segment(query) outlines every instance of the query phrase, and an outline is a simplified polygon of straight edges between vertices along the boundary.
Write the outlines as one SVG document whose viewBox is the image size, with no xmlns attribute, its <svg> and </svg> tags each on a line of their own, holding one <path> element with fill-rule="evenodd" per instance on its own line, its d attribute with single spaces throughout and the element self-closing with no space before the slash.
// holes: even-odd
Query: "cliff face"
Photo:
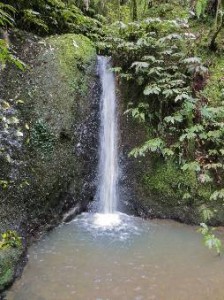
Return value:
<svg viewBox="0 0 224 300">
<path fill-rule="evenodd" d="M 0 231 L 2 232 L 8 229 L 15 230 L 23 237 L 25 246 L 30 237 L 50 228 L 58 223 L 70 208 L 75 208 L 74 213 L 85 210 L 95 193 L 94 179 L 97 163 L 98 127 L 98 104 L 99 94 L 98 81 L 96 77 L 96 51 L 89 39 L 83 36 L 71 34 L 49 38 L 41 40 L 34 36 L 24 33 L 18 32 L 12 34 L 10 38 L 19 56 L 27 65 L 27 70 L 19 71 L 13 66 L 2 71 L 1 94 L 4 100 L 15 103 L 17 113 L 23 137 L 20 146 L 12 148 L 11 154 L 14 164 L 4 163 L 1 167 L 1 174 L 9 183 L 6 188 L 1 188 L 0 195 Z M 15 264 L 20 259 L 22 250 L 15 254 L 8 251 L 1 251 L 0 274 L 0 290 L 4 288 L 12 279 L 16 271 Z M 14 259 L 9 259 L 9 255 L 15 255 Z"/>
</svg>

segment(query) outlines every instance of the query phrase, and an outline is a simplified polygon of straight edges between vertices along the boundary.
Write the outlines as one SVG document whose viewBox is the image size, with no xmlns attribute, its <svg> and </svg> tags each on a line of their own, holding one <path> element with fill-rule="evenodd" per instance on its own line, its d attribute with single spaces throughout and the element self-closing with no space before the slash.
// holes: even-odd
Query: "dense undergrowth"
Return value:
<svg viewBox="0 0 224 300">
<path fill-rule="evenodd" d="M 114 63 L 114 69 L 120 81 L 130 86 L 135 86 L 137 98 L 128 103 L 126 114 L 130 114 L 139 122 L 147 125 L 149 138 L 143 145 L 139 145 L 130 152 L 134 157 L 143 156 L 148 152 L 152 152 L 166 161 L 171 162 L 183 173 L 195 175 L 198 185 L 207 188 L 207 198 L 202 197 L 198 200 L 203 221 L 208 222 L 215 217 L 217 203 L 224 205 L 223 173 L 224 167 L 223 155 L 224 151 L 224 104 L 223 53 L 224 49 L 223 28 L 223 12 L 222 3 L 218 1 L 216 9 L 201 1 L 196 2 L 195 7 L 185 6 L 176 8 L 180 17 L 174 19 L 173 9 L 178 0 L 153 8 L 143 20 L 126 23 L 120 21 L 107 28 L 107 35 L 99 45 L 100 50 L 112 55 Z M 201 231 L 205 236 L 205 242 L 210 247 L 215 247 L 220 253 L 220 242 L 206 228 L 203 222 Z M 182 189 L 182 198 L 191 201 L 195 201 L 195 195 L 187 184 L 186 188 Z M 212 31 L 208 28 L 213 22 Z M 193 9 L 190 15 L 188 10 Z M 200 22 L 204 23 L 200 28 Z"/>
<path fill-rule="evenodd" d="M 197 178 L 197 184 L 205 187 L 209 191 L 207 200 L 201 200 L 200 207 L 204 223 L 215 217 L 214 202 L 224 203 L 224 187 L 223 177 L 224 163 L 223 159 L 224 151 L 224 79 L 223 75 L 224 67 L 223 54 L 224 50 L 223 1 L 154 1 L 133 0 L 127 1 L 77 1 L 47 0 L 17 1 L 9 0 L 0 2 L 0 24 L 2 31 L 2 38 L 0 42 L 0 60 L 2 69 L 8 63 L 16 65 L 23 70 L 25 66 L 17 57 L 10 45 L 8 38 L 8 31 L 14 28 L 29 31 L 42 36 L 74 32 L 84 34 L 97 43 L 99 53 L 109 54 L 113 57 L 114 69 L 120 81 L 125 84 L 135 86 L 137 98 L 127 105 L 126 114 L 130 114 L 137 120 L 147 126 L 149 139 L 142 145 L 137 145 L 130 154 L 136 157 L 145 155 L 146 152 L 152 152 L 165 161 L 172 162 L 179 170 Z M 0 158 L 4 163 L 13 164 L 12 152 L 14 147 L 19 147 L 23 136 L 23 130 L 29 130 L 28 124 L 22 124 L 16 113 L 17 107 L 23 104 L 20 99 L 12 99 L 12 104 L 1 99 L 0 108 L 2 112 L 0 128 Z M 210 246 L 217 245 L 217 241 L 210 232 L 203 227 L 202 231 L 205 235 Z M 188 186 L 180 196 L 190 201 L 195 198 Z M 0 175 L 0 187 L 6 189 L 11 180 Z M 7 139 L 10 135 L 15 139 L 15 144 L 8 144 Z M 44 131 L 41 124 L 36 124 L 38 129 Z M 35 136 L 34 130 L 31 134 Z"/>
<path fill-rule="evenodd" d="M 83 3 L 78 6 L 77 5 L 79 1 L 48 0 L 46 1 L 37 0 L 29 1 L 18 1 L 8 0 L 3 2 L 2 7 L 7 14 L 4 19 L 5 25 L 11 26 L 14 25 L 18 28 L 27 30 L 42 35 L 65 33 L 70 32 L 86 34 L 90 36 L 100 31 L 101 24 L 98 20 L 96 14 L 92 13 L 92 16 L 88 16 L 87 12 Z"/>
</svg>

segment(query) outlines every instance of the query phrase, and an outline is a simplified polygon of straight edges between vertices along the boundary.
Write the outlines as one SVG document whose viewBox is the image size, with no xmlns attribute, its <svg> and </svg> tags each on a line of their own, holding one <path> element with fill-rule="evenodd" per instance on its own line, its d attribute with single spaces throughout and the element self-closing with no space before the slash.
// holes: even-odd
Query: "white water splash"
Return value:
<svg viewBox="0 0 224 300">
<path fill-rule="evenodd" d="M 95 225 L 106 229 L 113 228 L 115 226 L 116 226 L 120 225 L 121 221 L 120 215 L 114 213 L 110 214 L 104 213 L 106 214 L 95 214 L 94 217 L 94 223 Z"/>
<path fill-rule="evenodd" d="M 112 222 L 113 224 L 115 219 L 117 220 L 119 217 L 112 216 L 114 220 L 111 219 L 111 214 L 115 213 L 117 209 L 117 203 L 118 193 L 117 189 L 118 173 L 118 165 L 117 142 L 117 127 L 116 104 L 115 83 L 115 79 L 114 74 L 110 71 L 110 67 L 109 58 L 98 56 L 98 62 L 99 74 L 102 88 L 101 103 L 101 110 L 100 114 L 101 119 L 100 142 L 100 153 L 99 176 L 99 180 L 98 197 L 100 205 L 100 213 L 108 214 L 101 218 L 102 225 L 106 223 L 110 224 Z"/>
</svg>

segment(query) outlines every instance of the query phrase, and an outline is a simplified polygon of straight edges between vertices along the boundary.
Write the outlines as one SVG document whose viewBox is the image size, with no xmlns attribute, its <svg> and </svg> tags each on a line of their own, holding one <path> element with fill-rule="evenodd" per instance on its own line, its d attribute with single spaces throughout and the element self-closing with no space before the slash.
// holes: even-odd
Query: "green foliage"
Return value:
<svg viewBox="0 0 224 300">
<path fill-rule="evenodd" d="M 198 197 L 201 206 L 207 200 L 223 202 L 223 191 L 222 191 L 224 162 L 223 158 L 224 140 L 224 127 L 223 123 L 224 113 L 224 102 L 219 99 L 215 102 L 206 97 L 204 89 L 208 81 L 209 71 L 203 64 L 201 58 L 193 55 L 187 51 L 195 41 L 195 35 L 185 31 L 189 24 L 184 20 L 163 20 L 159 18 L 149 18 L 142 21 L 125 24 L 117 23 L 111 25 L 107 30 L 107 36 L 99 45 L 100 51 L 105 51 L 113 56 L 114 69 L 121 82 L 135 87 L 137 98 L 128 103 L 128 108 L 125 113 L 130 114 L 135 119 L 149 128 L 151 138 L 141 145 L 133 149 L 130 154 L 135 157 L 142 156 L 149 152 L 154 153 L 168 161 L 171 157 L 180 170 L 184 173 L 194 173 L 198 186 L 202 187 L 213 183 L 213 187 L 206 193 L 206 197 Z M 183 189 L 182 199 L 192 199 L 192 192 Z M 209 218 L 214 217 L 214 212 L 209 213 L 207 208 Z M 220 92 L 223 88 L 220 80 L 219 86 Z M 205 207 L 202 214 L 206 215 Z"/>
<path fill-rule="evenodd" d="M 198 231 L 199 232 L 203 235 L 203 238 L 205 246 L 209 248 L 211 251 L 211 249 L 215 249 L 216 253 L 219 255 L 221 254 L 222 248 L 222 244 L 221 240 L 217 238 L 213 232 L 216 229 L 214 228 L 209 228 L 205 223 L 201 223 L 200 226 L 201 226 Z"/>
<path fill-rule="evenodd" d="M 223 19 L 224 11 L 224 4 L 222 0 L 215 1 L 201 0 L 197 0 L 195 4 L 195 10 L 197 18 L 200 19 L 202 16 L 205 20 L 206 12 L 211 15 L 210 11 L 215 10 L 215 19 L 213 16 L 214 22 L 213 27 L 209 34 L 210 37 L 211 35 L 209 46 L 210 50 L 215 51 L 217 50 L 217 45 L 216 40 L 218 36 L 224 27 L 224 17 Z"/>
<path fill-rule="evenodd" d="M 41 153 L 41 155 L 46 156 L 47 156 L 51 155 L 53 151 L 56 138 L 54 134 L 51 131 L 49 127 L 44 121 L 40 119 L 41 120 L 36 121 L 30 132 L 30 144 L 32 148 Z"/>
<path fill-rule="evenodd" d="M 15 12 L 15 8 L 13 6 L 0 2 L 0 27 L 8 26 L 12 26 L 14 24 L 14 20 L 12 16 Z"/>
<path fill-rule="evenodd" d="M 13 55 L 10 50 L 8 46 L 6 41 L 2 39 L 2 41 L 0 38 L 0 63 L 2 66 L 3 69 L 6 65 L 6 63 L 10 63 L 16 65 L 19 69 L 24 70 L 25 68 L 25 64 L 18 58 Z"/>
<path fill-rule="evenodd" d="M 197 17 L 197 18 L 201 18 L 200 17 L 205 15 L 205 12 L 208 4 L 208 0 L 197 0 L 196 2 L 195 9 Z"/>
<path fill-rule="evenodd" d="M 18 235 L 15 231 L 7 230 L 5 233 L 1 234 L 2 240 L 1 238 L 0 245 L 0 249 L 9 247 L 16 248 L 20 248 L 22 245 L 22 241 L 21 243 L 22 238 L 18 236 Z"/>
<path fill-rule="evenodd" d="M 15 3 L 13 0 L 9 0 L 10 7 L 14 10 L 15 14 L 15 23 L 17 27 L 37 33 L 42 35 L 58 33 L 65 33 L 69 32 L 74 33 L 82 33 L 92 37 L 96 36 L 101 33 L 101 25 L 100 21 L 96 18 L 87 16 L 87 15 L 73 3 L 76 1 L 51 0 L 43 1 L 39 0 L 39 1 L 34 0 L 30 1 L 20 1 L 19 3 Z M 1 10 L 0 12 L 0 18 L 1 16 Z"/>
<path fill-rule="evenodd" d="M 138 148 L 133 149 L 130 153 L 129 155 L 132 156 L 136 157 L 140 156 L 144 156 L 148 151 L 153 152 L 161 152 L 164 148 L 164 143 L 162 139 L 158 138 L 154 138 L 154 139 L 149 140 L 142 146 Z"/>
<path fill-rule="evenodd" d="M 13 281 L 16 269 L 16 267 L 18 263 L 21 258 L 22 251 L 22 247 L 17 248 L 13 247 L 5 247 L 1 249 L 0 254 L 0 288 L 1 292 L 3 290 Z"/>
<path fill-rule="evenodd" d="M 3 189 L 7 189 L 9 184 L 10 183 L 6 180 L 0 180 L 0 187 Z"/>
<path fill-rule="evenodd" d="M 30 145 L 37 150 L 40 149 L 42 150 L 44 154 L 50 154 L 53 150 L 55 139 L 55 138 L 54 134 L 50 131 L 49 127 L 44 121 L 40 119 L 41 120 L 36 121 L 30 132 Z"/>
<path fill-rule="evenodd" d="M 31 9 L 24 9 L 23 12 L 22 22 L 28 26 L 27 28 L 31 28 L 31 26 L 35 26 L 35 27 L 39 28 L 39 29 L 47 32 L 49 30 L 47 24 L 41 19 L 40 14 L 40 13 L 35 11 Z"/>
<path fill-rule="evenodd" d="M 202 218 L 204 222 L 209 222 L 214 216 L 214 211 L 209 208 L 204 204 L 202 205 L 201 206 L 199 210 L 201 214 Z"/>
<path fill-rule="evenodd" d="M 209 185 L 205 187 L 200 185 L 194 172 L 188 170 L 184 171 L 179 168 L 178 164 L 172 161 L 172 158 L 164 162 L 160 160 L 153 154 L 153 164 L 148 173 L 144 178 L 144 185 L 156 194 L 164 203 L 164 205 L 167 205 L 167 201 L 172 201 L 168 205 L 176 206 L 195 205 L 195 211 L 198 203 L 205 201 L 210 189 Z"/>
<path fill-rule="evenodd" d="M 127 114 L 131 113 L 132 117 L 133 117 L 139 121 L 140 122 L 144 122 L 145 120 L 145 114 L 144 112 L 147 108 L 148 110 L 148 104 L 144 103 L 139 103 L 138 107 L 136 108 L 131 108 L 126 110 L 125 113 L 126 114 Z M 132 103 L 129 103 L 129 105 L 132 105 Z"/>
<path fill-rule="evenodd" d="M 186 171 L 186 170 L 198 172 L 200 171 L 200 165 L 197 161 L 193 161 L 193 162 L 186 163 L 180 168 L 184 171 Z"/>
<path fill-rule="evenodd" d="M 224 189 L 220 189 L 222 190 L 218 190 L 213 193 L 210 198 L 210 200 L 215 200 L 222 199 L 223 201 L 224 197 Z"/>
</svg>

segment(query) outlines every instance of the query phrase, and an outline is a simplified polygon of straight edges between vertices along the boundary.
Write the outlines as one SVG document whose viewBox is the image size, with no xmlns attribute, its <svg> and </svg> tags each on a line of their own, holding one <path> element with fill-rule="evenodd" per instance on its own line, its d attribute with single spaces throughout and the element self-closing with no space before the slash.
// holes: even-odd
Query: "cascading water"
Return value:
<svg viewBox="0 0 224 300">
<path fill-rule="evenodd" d="M 118 129 L 117 122 L 116 102 L 115 83 L 115 78 L 113 73 L 110 69 L 110 58 L 106 57 L 98 56 L 98 71 L 100 79 L 102 93 L 100 101 L 100 118 L 101 122 L 100 127 L 100 150 L 99 154 L 100 158 L 99 163 L 99 181 L 97 193 L 97 198 L 98 212 L 95 216 L 94 224 L 102 228 L 108 228 L 116 226 L 121 222 L 119 213 L 117 213 L 118 189 L 118 159 L 117 136 Z"/>
<path fill-rule="evenodd" d="M 100 152 L 99 175 L 99 181 L 98 196 L 100 207 L 100 212 L 107 214 L 112 214 L 116 212 L 117 208 L 118 190 L 117 192 L 118 169 L 117 130 L 116 102 L 115 85 L 115 80 L 113 72 L 110 71 L 110 65 L 109 58 L 100 56 L 98 58 L 98 67 L 101 84 L 102 88 L 101 101 L 101 110 L 100 114 L 101 119 L 100 142 Z"/>
</svg>

